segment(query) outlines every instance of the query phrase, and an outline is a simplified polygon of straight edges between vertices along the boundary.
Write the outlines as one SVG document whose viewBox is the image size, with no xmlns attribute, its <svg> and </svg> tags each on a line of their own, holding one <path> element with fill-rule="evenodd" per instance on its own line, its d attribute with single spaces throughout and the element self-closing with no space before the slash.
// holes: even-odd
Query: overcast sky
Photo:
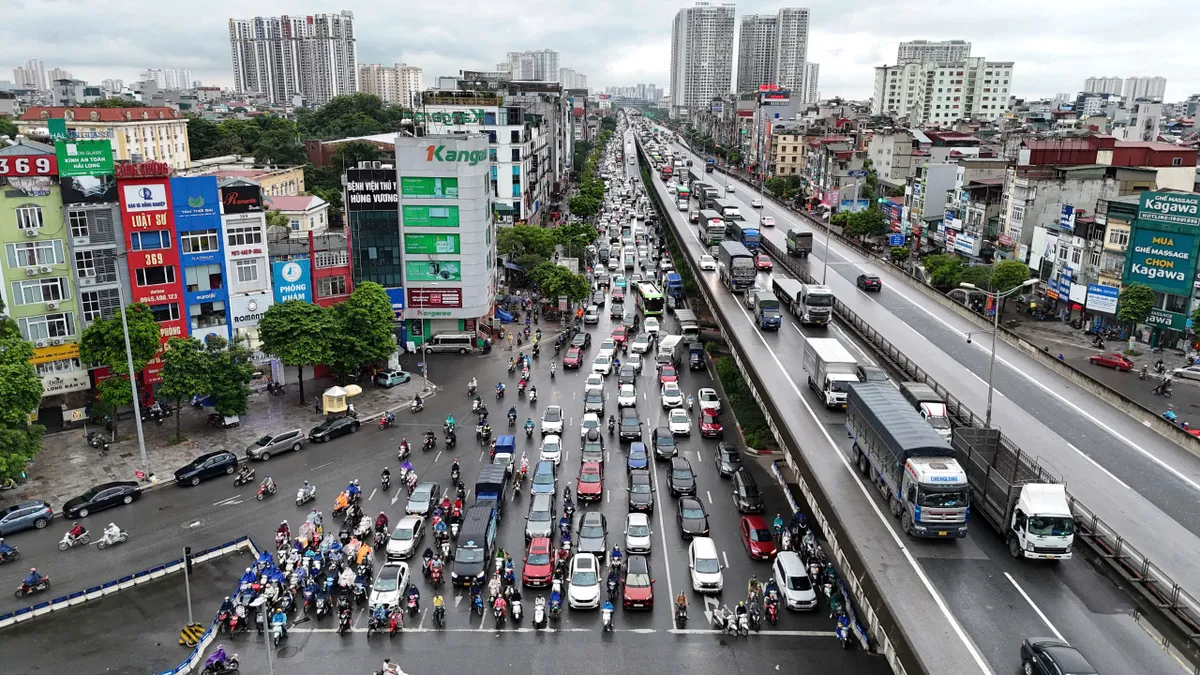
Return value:
<svg viewBox="0 0 1200 675">
<path fill-rule="evenodd" d="M 560 65 L 587 74 L 590 87 L 652 83 L 665 88 L 669 82 L 671 25 L 675 11 L 692 3 L 633 0 L 439 0 L 432 2 L 229 0 L 176 3 L 142 0 L 7 0 L 0 54 L 0 79 L 11 79 L 11 69 L 29 58 L 42 59 L 47 69 L 61 67 L 94 84 L 107 77 L 135 81 L 141 68 L 185 67 L 206 84 L 231 85 L 228 17 L 354 11 L 359 63 L 406 63 L 424 68 L 425 86 L 460 69 L 491 69 L 510 51 L 550 48 L 560 52 Z M 873 67 L 895 62 L 897 42 L 909 39 L 963 39 L 973 42 L 972 55 L 1016 62 L 1013 93 L 1021 98 L 1078 92 L 1086 76 L 1166 76 L 1168 102 L 1200 92 L 1200 71 L 1193 63 L 1200 4 L 1142 0 L 1133 4 L 1111 0 L 1010 0 L 999 2 L 856 0 L 808 2 L 812 11 L 808 60 L 821 64 L 820 90 L 823 97 L 838 95 L 861 99 L 871 96 Z M 773 13 L 784 4 L 759 1 L 738 1 L 736 14 Z"/>
</svg>

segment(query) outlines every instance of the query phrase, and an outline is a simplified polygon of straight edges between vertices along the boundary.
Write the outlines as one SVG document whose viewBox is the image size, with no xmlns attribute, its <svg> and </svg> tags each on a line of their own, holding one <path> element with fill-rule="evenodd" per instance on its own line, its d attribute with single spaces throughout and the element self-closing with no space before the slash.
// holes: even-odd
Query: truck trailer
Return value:
<svg viewBox="0 0 1200 675">
<path fill-rule="evenodd" d="M 808 338 L 805 342 L 803 365 L 807 375 L 809 385 L 827 408 L 846 407 L 848 386 L 853 382 L 857 382 L 857 362 L 845 347 L 835 338 Z"/>
<path fill-rule="evenodd" d="M 753 287 L 757 274 L 753 255 L 741 242 L 725 241 L 718 246 L 718 269 L 721 280 L 731 292 L 738 293 Z"/>
<path fill-rule="evenodd" d="M 900 392 L 928 424 L 938 432 L 948 443 L 951 439 L 951 432 L 952 428 L 944 399 L 930 386 L 922 382 L 907 381 L 900 383 Z"/>
</svg>

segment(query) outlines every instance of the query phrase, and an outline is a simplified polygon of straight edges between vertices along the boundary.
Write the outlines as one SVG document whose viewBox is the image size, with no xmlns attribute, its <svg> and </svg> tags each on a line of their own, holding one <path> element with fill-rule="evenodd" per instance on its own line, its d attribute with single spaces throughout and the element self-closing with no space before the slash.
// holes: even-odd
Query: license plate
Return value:
<svg viewBox="0 0 1200 675">
<path fill-rule="evenodd" d="M 645 607 L 643 603 L 634 603 L 633 602 L 632 607 L 637 608 Z"/>
<path fill-rule="evenodd" d="M 947 536 L 947 532 L 945 531 L 940 531 L 936 534 L 938 534 L 938 536 Z"/>
<path fill-rule="evenodd" d="M 1053 560 L 1058 559 L 1058 556 L 1054 555 L 1048 555 L 1044 557 L 1046 558 L 1045 559 Z"/>
</svg>

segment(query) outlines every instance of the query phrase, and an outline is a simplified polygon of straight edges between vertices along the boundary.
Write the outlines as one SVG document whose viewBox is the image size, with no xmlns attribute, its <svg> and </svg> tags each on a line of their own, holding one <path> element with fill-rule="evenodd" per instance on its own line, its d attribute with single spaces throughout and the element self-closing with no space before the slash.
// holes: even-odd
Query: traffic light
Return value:
<svg viewBox="0 0 1200 675">
<path fill-rule="evenodd" d="M 185 546 L 184 555 L 185 568 L 188 575 L 191 575 L 193 572 L 193 563 L 192 550 L 190 546 Z"/>
<path fill-rule="evenodd" d="M 886 199 L 885 197 L 878 197 L 877 199 L 877 203 L 881 205 L 885 203 Z"/>
</svg>

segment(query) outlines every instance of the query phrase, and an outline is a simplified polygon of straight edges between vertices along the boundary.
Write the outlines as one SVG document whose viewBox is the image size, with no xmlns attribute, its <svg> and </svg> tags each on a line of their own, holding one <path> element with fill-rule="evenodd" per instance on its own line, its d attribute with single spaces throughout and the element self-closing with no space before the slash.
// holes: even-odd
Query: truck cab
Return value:
<svg viewBox="0 0 1200 675">
<path fill-rule="evenodd" d="M 1012 556 L 1034 559 L 1066 560 L 1072 557 L 1071 549 L 1074 533 L 1074 521 L 1069 506 L 1064 485 L 1052 483 L 1032 483 L 1022 485 L 1008 523 L 1010 534 L 1007 541 Z"/>
<path fill-rule="evenodd" d="M 928 385 L 922 382 L 909 381 L 900 383 L 900 391 L 905 398 L 932 428 L 949 443 L 951 439 L 952 427 L 944 400 Z"/>
<path fill-rule="evenodd" d="M 778 330 L 782 322 L 779 302 L 774 293 L 769 290 L 760 290 L 753 293 L 747 293 L 747 297 L 754 296 L 754 315 L 756 323 L 762 330 Z"/>
</svg>

